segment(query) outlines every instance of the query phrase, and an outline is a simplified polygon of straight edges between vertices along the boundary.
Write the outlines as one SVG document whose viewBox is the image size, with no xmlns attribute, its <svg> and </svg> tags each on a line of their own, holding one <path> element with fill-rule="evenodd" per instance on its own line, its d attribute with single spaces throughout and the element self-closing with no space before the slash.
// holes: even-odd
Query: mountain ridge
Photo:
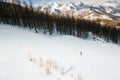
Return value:
<svg viewBox="0 0 120 80">
<path fill-rule="evenodd" d="M 43 11 L 47 12 L 46 11 L 50 13 L 58 14 L 63 15 L 68 15 L 76 17 L 81 18 L 92 20 L 99 19 L 104 19 L 111 20 L 115 19 L 119 20 L 120 18 L 120 4 L 119 4 L 120 2 L 118 1 L 107 1 L 102 3 L 96 4 L 91 4 L 93 5 L 89 4 L 86 4 L 82 2 L 77 3 L 75 2 L 70 2 L 62 3 L 52 2 L 45 4 L 38 4 L 37 6 L 33 5 L 37 10 Z"/>
</svg>

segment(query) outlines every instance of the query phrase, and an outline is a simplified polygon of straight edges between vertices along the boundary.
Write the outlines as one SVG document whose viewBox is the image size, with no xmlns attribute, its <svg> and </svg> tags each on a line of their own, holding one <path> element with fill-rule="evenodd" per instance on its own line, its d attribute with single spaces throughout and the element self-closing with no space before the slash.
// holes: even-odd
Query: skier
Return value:
<svg viewBox="0 0 120 80">
<path fill-rule="evenodd" d="M 82 56 L 82 51 L 80 51 L 80 55 Z"/>
</svg>

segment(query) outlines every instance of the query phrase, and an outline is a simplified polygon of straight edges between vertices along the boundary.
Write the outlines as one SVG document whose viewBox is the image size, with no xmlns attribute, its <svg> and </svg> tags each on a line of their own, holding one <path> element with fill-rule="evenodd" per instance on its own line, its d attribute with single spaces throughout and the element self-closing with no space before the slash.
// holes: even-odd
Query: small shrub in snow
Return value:
<svg viewBox="0 0 120 80">
<path fill-rule="evenodd" d="M 46 60 L 46 64 L 45 68 L 46 74 L 50 74 L 51 72 L 51 61 L 50 60 Z"/>
<path fill-rule="evenodd" d="M 79 75 L 75 75 L 74 80 L 82 80 L 80 76 Z"/>
<path fill-rule="evenodd" d="M 44 61 L 43 57 L 40 57 L 40 66 L 42 67 L 44 65 Z"/>
<path fill-rule="evenodd" d="M 57 70 L 59 68 L 57 62 L 53 62 L 52 65 L 53 68 Z"/>
<path fill-rule="evenodd" d="M 29 59 L 30 61 L 35 63 L 36 65 L 36 59 L 32 56 L 32 52 L 33 51 L 29 50 Z"/>
<path fill-rule="evenodd" d="M 67 73 L 73 69 L 73 67 L 68 68 L 67 70 L 64 70 L 64 67 L 61 73 L 63 75 Z"/>
</svg>

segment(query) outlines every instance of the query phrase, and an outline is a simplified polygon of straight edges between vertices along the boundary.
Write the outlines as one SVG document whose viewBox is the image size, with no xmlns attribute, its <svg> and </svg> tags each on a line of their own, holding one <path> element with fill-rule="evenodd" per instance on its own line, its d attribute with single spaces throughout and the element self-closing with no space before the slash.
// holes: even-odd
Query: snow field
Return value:
<svg viewBox="0 0 120 80">
<path fill-rule="evenodd" d="M 101 41 L 97 41 L 85 40 L 71 36 L 67 35 L 60 36 L 52 36 L 41 34 L 42 33 L 36 34 L 34 31 L 22 28 L 20 28 L 12 26 L 0 24 L 0 80 L 120 80 L 120 47 L 117 45 L 110 43 L 104 43 Z M 79 53 L 82 52 L 82 55 Z"/>
</svg>

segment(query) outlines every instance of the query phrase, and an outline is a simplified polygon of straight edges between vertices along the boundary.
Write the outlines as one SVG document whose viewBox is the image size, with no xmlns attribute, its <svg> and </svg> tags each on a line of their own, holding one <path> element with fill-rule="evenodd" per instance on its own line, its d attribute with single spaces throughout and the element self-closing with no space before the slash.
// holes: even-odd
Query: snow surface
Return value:
<svg viewBox="0 0 120 80">
<path fill-rule="evenodd" d="M 13 26 L 0 24 L 0 80 L 120 80 L 120 47 L 114 44 L 110 43 L 104 43 L 100 41 L 95 41 L 85 40 L 71 36 L 67 35 L 61 36 L 50 36 L 42 34 L 37 34 L 31 30 L 15 27 Z"/>
</svg>

